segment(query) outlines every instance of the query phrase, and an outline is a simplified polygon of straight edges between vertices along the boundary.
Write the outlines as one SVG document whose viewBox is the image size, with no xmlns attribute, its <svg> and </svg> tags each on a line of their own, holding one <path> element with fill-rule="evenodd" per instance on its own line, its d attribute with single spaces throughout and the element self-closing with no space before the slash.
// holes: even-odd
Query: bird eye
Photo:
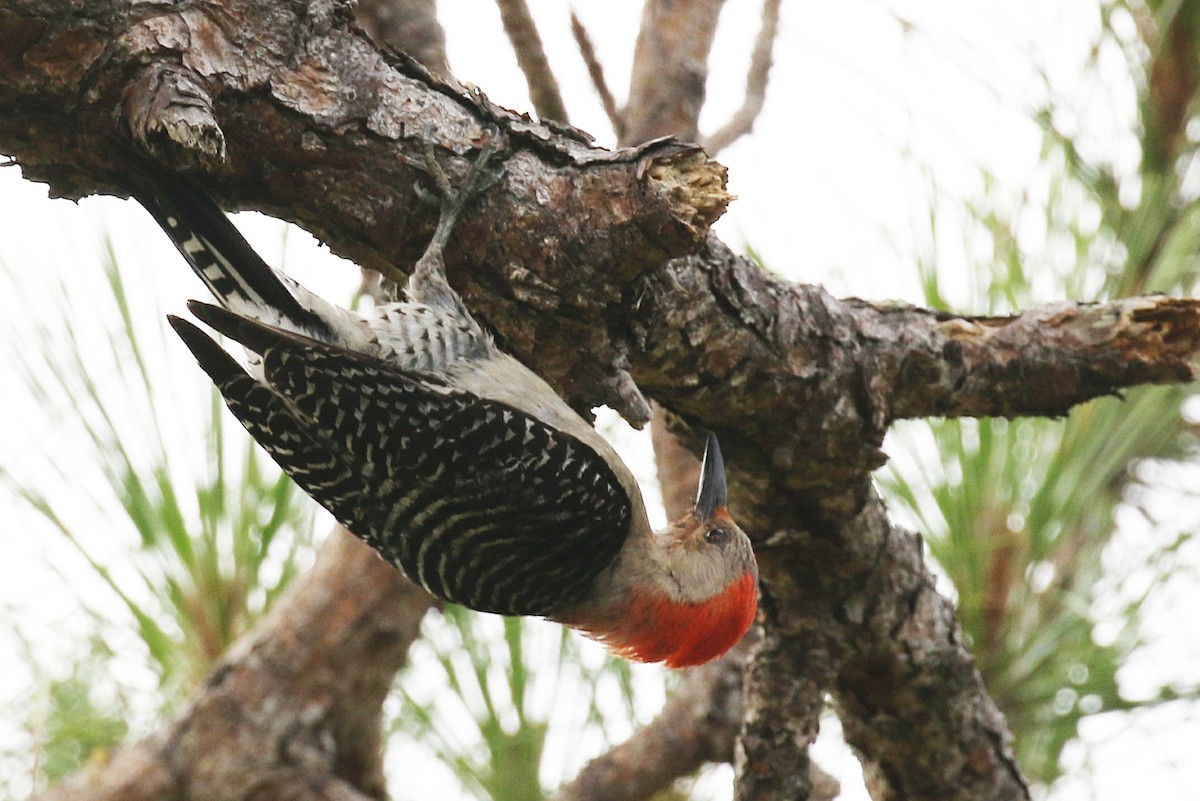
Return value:
<svg viewBox="0 0 1200 801">
<path fill-rule="evenodd" d="M 730 537 L 730 532 L 723 528 L 714 528 L 706 531 L 705 538 L 707 542 L 716 546 L 723 547 L 728 544 Z"/>
</svg>

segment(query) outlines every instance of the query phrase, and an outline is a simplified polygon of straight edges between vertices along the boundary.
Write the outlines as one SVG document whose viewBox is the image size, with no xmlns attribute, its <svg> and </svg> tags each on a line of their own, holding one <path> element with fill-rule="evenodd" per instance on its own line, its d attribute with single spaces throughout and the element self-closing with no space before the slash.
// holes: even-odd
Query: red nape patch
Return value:
<svg viewBox="0 0 1200 801">
<path fill-rule="evenodd" d="M 669 668 L 683 668 L 703 664 L 722 655 L 740 641 L 754 620 L 758 597 L 756 576 L 749 570 L 718 595 L 704 602 L 696 604 L 677 603 L 661 595 L 633 594 L 628 615 L 616 629 L 589 632 L 616 653 L 627 658 L 644 662 L 664 661 Z"/>
</svg>

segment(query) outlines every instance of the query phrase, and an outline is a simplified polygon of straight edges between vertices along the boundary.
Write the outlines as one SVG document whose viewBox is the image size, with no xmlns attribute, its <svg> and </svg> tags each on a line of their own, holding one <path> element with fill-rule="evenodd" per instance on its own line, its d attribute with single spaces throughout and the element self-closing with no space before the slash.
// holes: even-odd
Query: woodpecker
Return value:
<svg viewBox="0 0 1200 801">
<path fill-rule="evenodd" d="M 662 532 L 651 529 L 637 482 L 612 448 L 537 375 L 497 348 L 444 278 L 443 251 L 462 207 L 498 178 L 488 165 L 495 146 L 485 145 L 461 186 L 453 188 L 425 136 L 424 167 L 437 185 L 442 210 L 434 235 L 406 285 L 404 300 L 357 313 L 329 303 L 265 264 L 206 193 L 182 176 L 149 167 L 136 197 L 160 225 L 220 305 L 190 301 L 188 307 L 199 320 L 246 348 L 245 366 L 198 327 L 172 314 L 168 319 L 245 428 L 296 482 L 347 528 L 436 597 L 480 611 L 509 615 L 541 616 L 580 630 L 626 658 L 678 668 L 698 665 L 720 656 L 740 640 L 754 620 L 758 598 L 756 562 L 748 539 L 729 514 L 724 464 L 716 437 L 709 434 L 694 509 Z"/>
</svg>

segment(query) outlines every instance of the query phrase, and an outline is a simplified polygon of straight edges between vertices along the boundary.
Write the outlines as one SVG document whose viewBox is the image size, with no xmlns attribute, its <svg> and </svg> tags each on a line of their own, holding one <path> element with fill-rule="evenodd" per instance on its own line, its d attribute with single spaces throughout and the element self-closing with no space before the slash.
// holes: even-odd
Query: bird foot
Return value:
<svg viewBox="0 0 1200 801">
<path fill-rule="evenodd" d="M 433 143 L 433 125 L 426 125 L 422 133 L 421 147 L 422 151 L 421 166 L 434 182 L 438 193 L 441 211 L 437 225 L 424 253 L 415 265 L 404 292 L 411 301 L 445 307 L 458 314 L 470 316 L 456 292 L 451 288 L 445 276 L 443 251 L 460 213 L 471 200 L 497 183 L 504 174 L 503 164 L 498 168 L 491 167 L 490 162 L 496 151 L 500 132 L 494 126 L 490 128 L 487 142 L 482 148 L 461 184 L 456 188 L 437 159 Z M 429 192 L 417 184 L 417 196 L 428 202 L 434 202 Z"/>
<path fill-rule="evenodd" d="M 433 125 L 427 123 L 422 132 L 421 143 L 422 163 L 424 170 L 434 182 L 438 197 L 436 202 L 427 190 L 419 184 L 414 185 L 419 198 L 428 203 L 438 202 L 440 206 L 439 221 L 426 251 L 426 256 L 435 251 L 439 257 L 446 244 L 459 216 L 468 203 L 497 184 L 506 172 L 504 164 L 493 167 L 491 162 L 497 150 L 499 131 L 495 126 L 489 126 L 487 142 L 483 146 L 462 182 L 456 188 L 437 158 L 434 148 Z"/>
</svg>

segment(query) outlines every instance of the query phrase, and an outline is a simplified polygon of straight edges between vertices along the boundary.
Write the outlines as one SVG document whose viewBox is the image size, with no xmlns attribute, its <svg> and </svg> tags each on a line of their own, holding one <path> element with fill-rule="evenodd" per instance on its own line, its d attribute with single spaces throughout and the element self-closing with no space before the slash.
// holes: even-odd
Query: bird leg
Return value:
<svg viewBox="0 0 1200 801">
<path fill-rule="evenodd" d="M 504 168 L 492 169 L 490 163 L 497 150 L 498 130 L 491 127 L 488 140 L 481 149 L 462 183 L 457 187 L 453 186 L 447 174 L 437 159 L 434 149 L 432 124 L 424 127 L 421 140 L 422 166 L 435 184 L 440 202 L 440 216 L 433 235 L 423 254 L 416 264 L 406 290 L 409 298 L 417 302 L 433 303 L 447 300 L 445 293 L 449 291 L 456 302 L 458 298 L 446 282 L 444 274 L 444 249 L 457 220 L 468 203 L 497 183 L 504 175 Z M 428 194 L 418 185 L 418 195 L 428 200 Z"/>
</svg>

